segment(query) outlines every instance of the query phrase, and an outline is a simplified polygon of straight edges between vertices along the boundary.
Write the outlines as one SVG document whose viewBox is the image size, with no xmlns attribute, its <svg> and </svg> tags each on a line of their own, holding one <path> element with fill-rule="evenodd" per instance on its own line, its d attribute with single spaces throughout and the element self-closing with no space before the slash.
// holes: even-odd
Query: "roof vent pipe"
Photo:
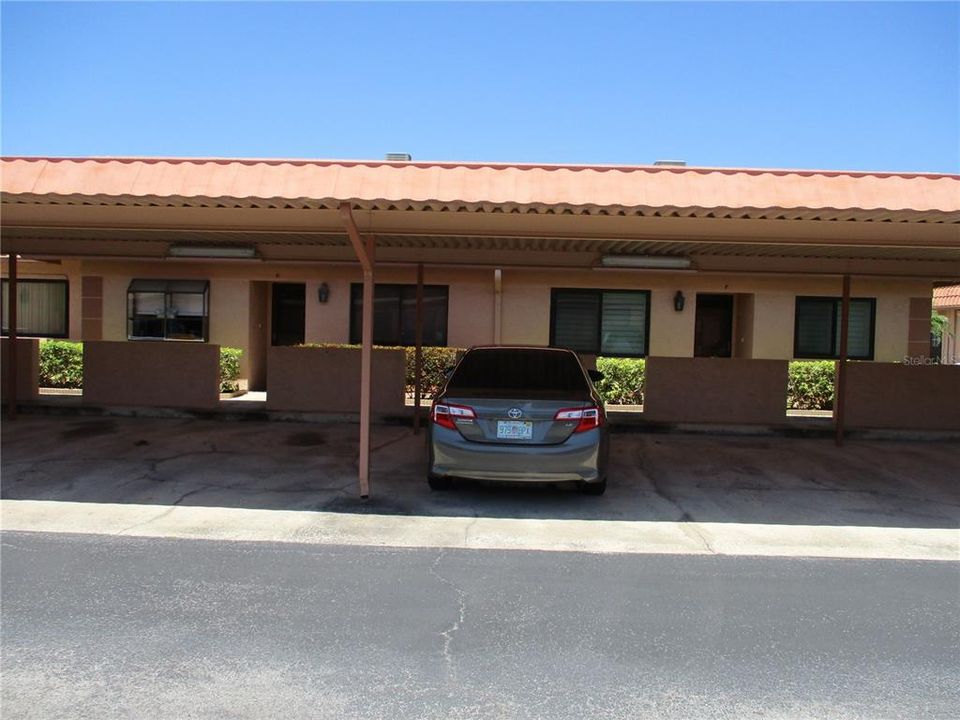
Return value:
<svg viewBox="0 0 960 720">
<path fill-rule="evenodd" d="M 384 156 L 386 161 L 395 162 L 408 162 L 412 160 L 412 156 L 407 153 L 388 153 Z"/>
<path fill-rule="evenodd" d="M 687 165 L 686 161 L 678 160 L 658 160 L 653 163 L 655 167 L 656 166 L 661 166 L 684 167 Z"/>
</svg>

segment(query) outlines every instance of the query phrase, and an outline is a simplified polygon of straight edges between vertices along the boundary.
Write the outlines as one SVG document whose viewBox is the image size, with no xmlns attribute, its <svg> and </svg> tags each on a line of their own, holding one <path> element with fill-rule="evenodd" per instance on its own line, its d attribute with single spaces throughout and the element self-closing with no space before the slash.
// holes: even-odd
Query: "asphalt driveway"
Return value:
<svg viewBox="0 0 960 720">
<path fill-rule="evenodd" d="M 2 499 L 340 512 L 389 515 L 778 524 L 950 529 L 960 527 L 960 444 L 955 442 L 851 441 L 842 449 L 823 439 L 618 433 L 613 436 L 609 489 L 603 498 L 586 497 L 567 486 L 511 486 L 463 482 L 444 494 L 429 491 L 425 481 L 425 438 L 404 426 L 376 426 L 373 435 L 371 499 L 360 501 L 356 486 L 357 425 L 106 417 L 26 416 L 2 426 Z"/>
</svg>

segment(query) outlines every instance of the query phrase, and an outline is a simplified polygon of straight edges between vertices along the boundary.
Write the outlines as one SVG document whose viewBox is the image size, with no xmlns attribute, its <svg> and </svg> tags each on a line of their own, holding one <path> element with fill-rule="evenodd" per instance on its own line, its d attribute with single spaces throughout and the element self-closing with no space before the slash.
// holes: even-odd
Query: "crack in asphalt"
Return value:
<svg viewBox="0 0 960 720">
<path fill-rule="evenodd" d="M 121 535 L 139 527 L 149 525 L 157 521 L 162 519 L 172 513 L 179 504 L 188 497 L 207 489 L 206 487 L 199 487 L 184 493 L 168 507 L 157 515 L 153 517 L 117 531 L 116 535 Z"/>
<path fill-rule="evenodd" d="M 470 532 L 473 528 L 478 522 L 480 518 L 478 513 L 474 512 L 472 520 L 465 526 L 464 531 L 464 544 L 469 546 L 469 536 Z"/>
<path fill-rule="evenodd" d="M 646 461 L 641 452 L 635 458 L 635 465 L 641 477 L 647 480 L 654 493 L 659 497 L 679 510 L 681 514 L 677 522 L 682 533 L 695 542 L 699 543 L 706 552 L 713 555 L 718 554 L 705 535 L 698 527 L 694 518 L 682 504 L 662 488 L 656 478 L 655 473 L 649 471 Z"/>
<path fill-rule="evenodd" d="M 409 433 L 405 430 L 403 433 L 391 439 L 387 440 L 383 442 L 378 445 L 371 447 L 371 453 L 376 452 L 382 449 L 397 443 L 409 437 Z"/>
<path fill-rule="evenodd" d="M 687 512 L 684 512 L 679 521 L 679 528 L 686 536 L 693 540 L 698 541 L 709 554 L 717 555 L 717 552 L 708 540 L 706 536 Z"/>
<path fill-rule="evenodd" d="M 456 683 L 456 670 L 454 661 L 451 651 L 451 646 L 455 635 L 462 627 L 465 619 L 466 609 L 465 592 L 457 585 L 437 572 L 437 567 L 448 551 L 444 548 L 439 551 L 436 558 L 429 568 L 429 572 L 442 584 L 452 589 L 456 594 L 458 606 L 457 616 L 450 626 L 440 633 L 443 639 L 442 656 L 445 663 L 448 679 Z"/>
</svg>

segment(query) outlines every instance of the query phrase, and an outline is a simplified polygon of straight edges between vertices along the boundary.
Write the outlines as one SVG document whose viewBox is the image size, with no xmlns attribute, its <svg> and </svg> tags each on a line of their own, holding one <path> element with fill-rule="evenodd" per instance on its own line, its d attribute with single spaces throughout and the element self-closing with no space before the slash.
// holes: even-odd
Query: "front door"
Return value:
<svg viewBox="0 0 960 720">
<path fill-rule="evenodd" d="M 707 294 L 696 294 L 695 343 L 694 353 L 696 357 L 724 357 L 728 358 L 732 356 L 733 315 L 733 295 Z"/>
<path fill-rule="evenodd" d="M 276 346 L 297 345 L 304 343 L 305 321 L 305 283 L 272 283 L 272 302 L 271 345 Z"/>
</svg>

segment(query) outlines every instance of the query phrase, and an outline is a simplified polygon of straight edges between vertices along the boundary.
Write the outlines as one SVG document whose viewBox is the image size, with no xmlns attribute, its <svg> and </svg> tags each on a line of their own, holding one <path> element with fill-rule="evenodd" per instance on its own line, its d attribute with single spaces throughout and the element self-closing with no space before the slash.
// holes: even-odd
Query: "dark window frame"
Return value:
<svg viewBox="0 0 960 720">
<path fill-rule="evenodd" d="M 796 296 L 795 302 L 793 357 L 797 359 L 810 359 L 833 360 L 839 359 L 839 347 L 837 343 L 839 308 L 842 304 L 842 297 L 828 296 Z M 833 308 L 831 312 L 831 337 L 832 354 L 810 353 L 800 351 L 799 344 L 800 304 L 804 301 L 809 301 L 832 304 Z M 848 360 L 858 360 L 873 361 L 875 354 L 876 324 L 876 298 L 864 297 L 851 297 L 850 302 L 868 302 L 870 307 L 870 318 L 869 351 L 867 355 L 853 355 L 848 353 Z"/>
<path fill-rule="evenodd" d="M 69 337 L 70 317 L 70 291 L 68 279 L 40 278 L 18 278 L 17 284 L 18 288 L 25 284 L 62 284 L 64 288 L 64 332 L 55 334 L 25 333 L 18 332 L 18 337 L 28 337 L 58 339 L 64 339 Z M 9 290 L 9 278 L 5 277 L 0 280 L 0 318 L 2 318 L 3 310 L 6 306 Z M 9 327 L 5 329 L 0 328 L 0 336 L 9 337 Z M 18 312 L 18 322 L 20 317 Z"/>
<path fill-rule="evenodd" d="M 205 343 L 209 341 L 210 333 L 210 281 L 202 279 L 171 279 L 133 278 L 128 285 L 126 302 L 127 340 L 139 342 L 178 342 Z M 194 294 L 203 296 L 202 337 L 198 338 L 185 338 L 167 337 L 167 327 L 168 319 L 166 309 L 169 305 L 172 294 Z M 164 294 L 164 305 L 165 311 L 162 320 L 162 336 L 145 336 L 133 334 L 132 296 L 138 294 L 149 294 Z M 178 283 L 204 283 L 202 292 L 178 290 L 173 288 Z M 133 288 L 138 282 L 164 284 L 168 286 L 162 290 L 137 290 Z"/>
<path fill-rule="evenodd" d="M 359 299 L 361 309 L 362 303 L 363 283 L 351 283 L 350 287 L 349 320 L 349 334 L 348 339 L 351 344 L 357 344 L 361 343 L 362 310 L 357 319 L 353 311 L 355 300 Z M 417 285 L 413 283 L 374 283 L 374 299 L 376 303 L 376 292 L 378 288 L 396 289 L 399 303 L 399 315 L 401 324 L 398 330 L 400 335 L 395 342 L 387 342 L 382 345 L 397 347 L 413 347 L 413 344 L 405 345 L 402 341 L 403 330 L 402 323 L 403 288 L 411 288 L 416 289 Z M 423 289 L 440 290 L 444 291 L 444 309 L 445 321 L 443 329 L 443 340 L 439 343 L 423 342 L 422 347 L 447 347 L 449 340 L 449 285 L 435 284 L 424 284 Z"/>
<path fill-rule="evenodd" d="M 573 350 L 575 352 L 607 357 L 645 358 L 649 355 L 650 349 L 651 291 L 645 290 L 603 289 L 599 288 L 551 288 L 550 319 L 550 327 L 549 342 L 551 347 L 561 347 L 556 344 L 557 298 L 558 293 L 598 296 L 599 302 L 599 315 L 595 334 L 596 340 L 595 349 L 591 351 Z M 644 352 L 639 354 L 611 353 L 602 353 L 602 346 L 603 298 L 604 294 L 628 294 L 632 295 L 641 294 L 646 296 L 645 308 L 644 333 Z"/>
</svg>

